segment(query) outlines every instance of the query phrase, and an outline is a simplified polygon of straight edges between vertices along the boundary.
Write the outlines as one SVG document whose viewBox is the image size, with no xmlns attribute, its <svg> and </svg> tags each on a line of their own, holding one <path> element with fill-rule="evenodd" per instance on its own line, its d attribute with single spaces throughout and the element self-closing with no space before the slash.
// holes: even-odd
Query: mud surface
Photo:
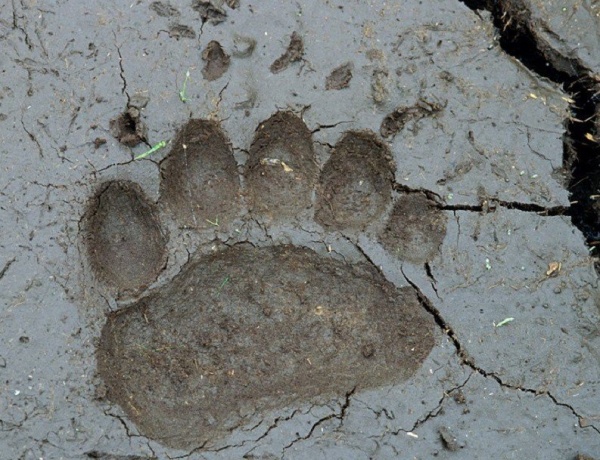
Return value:
<svg viewBox="0 0 600 460">
<path fill-rule="evenodd" d="M 599 458 L 600 328 L 597 263 L 600 234 L 598 214 L 598 5 L 592 1 L 464 0 L 348 3 L 204 0 L 65 2 L 13 1 L 0 10 L 1 65 L 0 130 L 3 160 L 0 178 L 0 378 L 0 457 L 13 459 L 444 458 Z"/>
</svg>

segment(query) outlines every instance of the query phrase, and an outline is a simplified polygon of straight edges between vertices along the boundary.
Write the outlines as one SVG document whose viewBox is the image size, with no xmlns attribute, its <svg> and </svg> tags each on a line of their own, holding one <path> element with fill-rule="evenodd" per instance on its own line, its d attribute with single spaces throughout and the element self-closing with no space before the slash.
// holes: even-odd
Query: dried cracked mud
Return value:
<svg viewBox="0 0 600 460">
<path fill-rule="evenodd" d="M 69 0 L 57 3 L 14 1 L 0 11 L 3 50 L 0 92 L 0 131 L 5 159 L 0 176 L 0 296 L 0 376 L 0 457 L 24 459 L 417 458 L 598 458 L 600 439 L 598 400 L 600 329 L 597 263 L 599 240 L 598 92 L 600 11 L 594 2 L 499 1 L 379 2 L 350 4 L 223 1 L 140 2 L 126 5 L 108 0 L 93 5 Z"/>
</svg>

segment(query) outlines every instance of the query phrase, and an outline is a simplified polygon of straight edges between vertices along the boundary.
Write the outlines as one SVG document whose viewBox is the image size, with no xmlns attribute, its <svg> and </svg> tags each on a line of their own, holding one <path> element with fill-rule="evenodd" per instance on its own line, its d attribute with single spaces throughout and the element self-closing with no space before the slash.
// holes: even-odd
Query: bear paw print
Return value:
<svg viewBox="0 0 600 460">
<path fill-rule="evenodd" d="M 105 383 L 109 400 L 119 405 L 144 435 L 169 447 L 187 449 L 205 445 L 250 422 L 252 416 L 303 402 L 401 382 L 414 374 L 434 346 L 434 321 L 412 287 L 395 287 L 370 260 L 354 263 L 295 244 L 257 244 L 242 240 L 214 252 L 192 256 L 173 279 L 145 292 L 166 266 L 169 240 L 158 216 L 159 207 L 182 228 L 201 230 L 218 223 L 220 229 L 228 229 L 237 218 L 259 222 L 265 227 L 313 218 L 324 248 L 326 235 L 337 232 L 349 241 L 371 232 L 384 253 L 396 260 L 423 263 L 436 254 L 445 234 L 444 216 L 423 193 L 402 193 L 394 187 L 395 168 L 386 146 L 373 133 L 351 131 L 344 134 L 320 172 L 310 132 L 302 120 L 290 112 L 278 112 L 258 126 L 244 166 L 239 168 L 226 135 L 216 122 L 191 118 L 180 130 L 169 153 L 160 165 L 160 197 L 157 204 L 150 201 L 136 183 L 119 180 L 102 183 L 90 201 L 84 220 L 84 239 L 90 264 L 97 280 L 123 296 L 135 297 L 135 302 L 109 314 L 100 338 L 97 354 L 98 371 Z"/>
</svg>

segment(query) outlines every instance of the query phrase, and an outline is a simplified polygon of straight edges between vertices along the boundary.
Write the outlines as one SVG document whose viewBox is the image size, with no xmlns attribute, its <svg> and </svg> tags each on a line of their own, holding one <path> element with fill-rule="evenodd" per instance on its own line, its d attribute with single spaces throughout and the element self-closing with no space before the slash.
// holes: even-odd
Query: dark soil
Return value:
<svg viewBox="0 0 600 460">
<path fill-rule="evenodd" d="M 293 219 L 300 213 L 312 207 L 312 194 L 317 179 L 318 171 L 310 132 L 302 120 L 290 112 L 278 112 L 258 126 L 250 149 L 246 175 L 247 179 L 249 203 L 252 212 L 271 221 L 277 221 Z"/>
<path fill-rule="evenodd" d="M 232 150 L 226 137 L 217 123 L 204 120 L 192 119 L 183 126 L 175 138 L 171 152 L 161 164 L 161 201 L 173 215 L 180 227 L 207 228 L 211 226 L 228 225 L 240 212 L 240 182 Z"/>
<path fill-rule="evenodd" d="M 128 147 L 134 147 L 146 141 L 147 128 L 141 119 L 140 110 L 135 107 L 128 107 L 128 109 L 110 122 L 110 126 L 112 134 L 119 142 Z"/>
<path fill-rule="evenodd" d="M 153 281 L 164 267 L 167 259 L 166 244 L 167 240 L 161 229 L 155 206 L 146 198 L 139 185 L 126 181 L 115 181 L 103 185 L 98 192 L 90 201 L 87 212 L 82 221 L 82 227 L 91 266 L 98 277 L 107 284 L 115 287 L 121 295 L 138 293 Z"/>
<path fill-rule="evenodd" d="M 330 159 L 325 165 L 321 175 L 315 219 L 326 228 L 333 230 L 363 230 L 372 222 L 382 216 L 391 200 L 393 177 L 391 156 L 387 147 L 370 132 L 352 132 L 346 134 L 336 145 Z"/>
<path fill-rule="evenodd" d="M 370 265 L 349 265 L 301 248 L 290 246 L 278 246 L 260 249 L 243 246 L 236 247 L 200 258 L 187 266 L 169 286 L 126 309 L 112 314 L 103 330 L 98 355 L 98 369 L 108 388 L 108 397 L 120 405 L 145 435 L 172 447 L 189 448 L 200 446 L 231 429 L 246 424 L 265 411 L 329 395 L 344 395 L 358 390 L 387 384 L 407 378 L 418 368 L 433 346 L 433 320 L 421 307 L 412 288 L 397 289 Z"/>
</svg>

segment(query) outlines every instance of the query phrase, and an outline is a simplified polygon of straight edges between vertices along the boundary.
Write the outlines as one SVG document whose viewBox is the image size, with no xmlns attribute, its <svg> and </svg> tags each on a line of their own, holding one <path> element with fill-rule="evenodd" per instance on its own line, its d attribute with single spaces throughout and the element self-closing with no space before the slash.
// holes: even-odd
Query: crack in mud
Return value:
<svg viewBox="0 0 600 460">
<path fill-rule="evenodd" d="M 41 146 L 35 135 L 30 131 L 28 129 L 25 124 L 23 118 L 23 114 L 21 117 L 21 124 L 23 129 L 27 134 L 31 141 L 32 141 L 36 144 L 40 158 L 43 159 L 44 157 L 43 151 Z"/>
<path fill-rule="evenodd" d="M 430 190 L 422 188 L 413 188 L 399 183 L 393 182 L 393 188 L 395 192 L 407 194 L 424 194 L 431 203 L 433 205 L 440 210 L 447 211 L 465 211 L 483 213 L 494 212 L 498 206 L 508 209 L 534 213 L 545 216 L 572 216 L 573 211 L 571 206 L 562 206 L 560 205 L 548 207 L 533 203 L 525 203 L 514 201 L 499 200 L 493 197 L 480 198 L 482 203 L 478 205 L 460 204 L 449 204 L 438 194 Z"/>
<path fill-rule="evenodd" d="M 33 50 L 34 47 L 24 26 L 19 25 L 19 20 L 23 20 L 25 16 L 17 16 L 17 11 L 16 4 L 15 0 L 12 0 L 12 23 L 13 27 L 23 33 L 24 37 L 25 44 L 26 44 L 29 50 Z M 23 4 L 24 3 L 20 2 L 21 8 L 23 8 Z"/>
<path fill-rule="evenodd" d="M 344 402 L 340 407 L 339 413 L 335 412 L 321 418 L 314 423 L 308 433 L 304 436 L 300 436 L 295 439 L 284 447 L 282 451 L 282 456 L 284 456 L 286 451 L 291 448 L 297 443 L 308 439 L 312 436 L 317 427 L 329 420 L 336 419 L 340 421 L 339 429 L 343 425 L 343 421 L 348 409 L 350 405 L 352 395 L 356 392 L 356 386 L 346 393 L 345 397 Z"/>
<path fill-rule="evenodd" d="M 536 77 L 546 78 L 562 87 L 568 98 L 570 113 L 564 122 L 565 132 L 563 139 L 563 167 L 565 174 L 565 185 L 570 192 L 571 204 L 567 209 L 555 209 L 556 215 L 569 215 L 573 223 L 585 236 L 593 256 L 598 256 L 600 247 L 600 220 L 598 216 L 596 201 L 600 182 L 600 164 L 597 153 L 598 141 L 594 136 L 597 131 L 598 105 L 600 90 L 600 81 L 595 74 L 577 59 L 562 54 L 540 38 L 532 27 L 531 13 L 519 2 L 483 0 L 459 0 L 481 17 L 476 10 L 487 10 L 491 15 L 499 37 L 500 46 L 505 53 L 521 62 Z M 544 156 L 532 149 L 535 154 Z"/>
<path fill-rule="evenodd" d="M 435 408 L 431 410 L 426 414 L 422 417 L 415 421 L 414 425 L 409 429 L 399 429 L 396 431 L 392 432 L 395 436 L 402 432 L 407 433 L 414 433 L 414 431 L 430 420 L 438 416 L 442 412 L 444 403 L 446 399 L 452 395 L 452 393 L 461 389 L 464 388 L 469 381 L 473 374 L 472 372 L 465 380 L 464 382 L 459 385 L 454 387 L 447 391 L 444 391 L 443 394 Z"/>
<path fill-rule="evenodd" d="M 120 46 L 115 43 L 116 50 L 119 58 L 118 63 L 120 71 L 119 75 L 121 80 L 123 84 L 122 89 L 122 94 L 125 94 L 127 98 L 127 105 L 128 107 L 131 101 L 130 96 L 127 90 L 127 82 L 125 76 L 125 72 L 123 64 L 123 58 L 121 52 Z M 116 33 L 115 34 L 115 41 L 117 40 Z"/>
<path fill-rule="evenodd" d="M 428 299 L 423 293 L 417 284 L 408 278 L 401 266 L 401 272 L 407 283 L 413 287 L 417 293 L 417 297 L 423 308 L 433 316 L 434 320 L 441 330 L 450 340 L 454 346 L 461 364 L 468 367 L 485 378 L 491 378 L 497 382 L 502 388 L 506 388 L 537 396 L 544 395 L 549 397 L 556 405 L 567 408 L 578 418 L 578 425 L 582 428 L 590 427 L 600 435 L 600 429 L 592 424 L 584 426 L 582 423 L 584 417 L 577 413 L 573 407 L 565 403 L 558 401 L 549 391 L 543 390 L 537 390 L 507 383 L 502 380 L 494 371 L 487 371 L 476 364 L 474 359 L 468 355 L 451 326 L 445 320 L 440 312 Z"/>
</svg>

